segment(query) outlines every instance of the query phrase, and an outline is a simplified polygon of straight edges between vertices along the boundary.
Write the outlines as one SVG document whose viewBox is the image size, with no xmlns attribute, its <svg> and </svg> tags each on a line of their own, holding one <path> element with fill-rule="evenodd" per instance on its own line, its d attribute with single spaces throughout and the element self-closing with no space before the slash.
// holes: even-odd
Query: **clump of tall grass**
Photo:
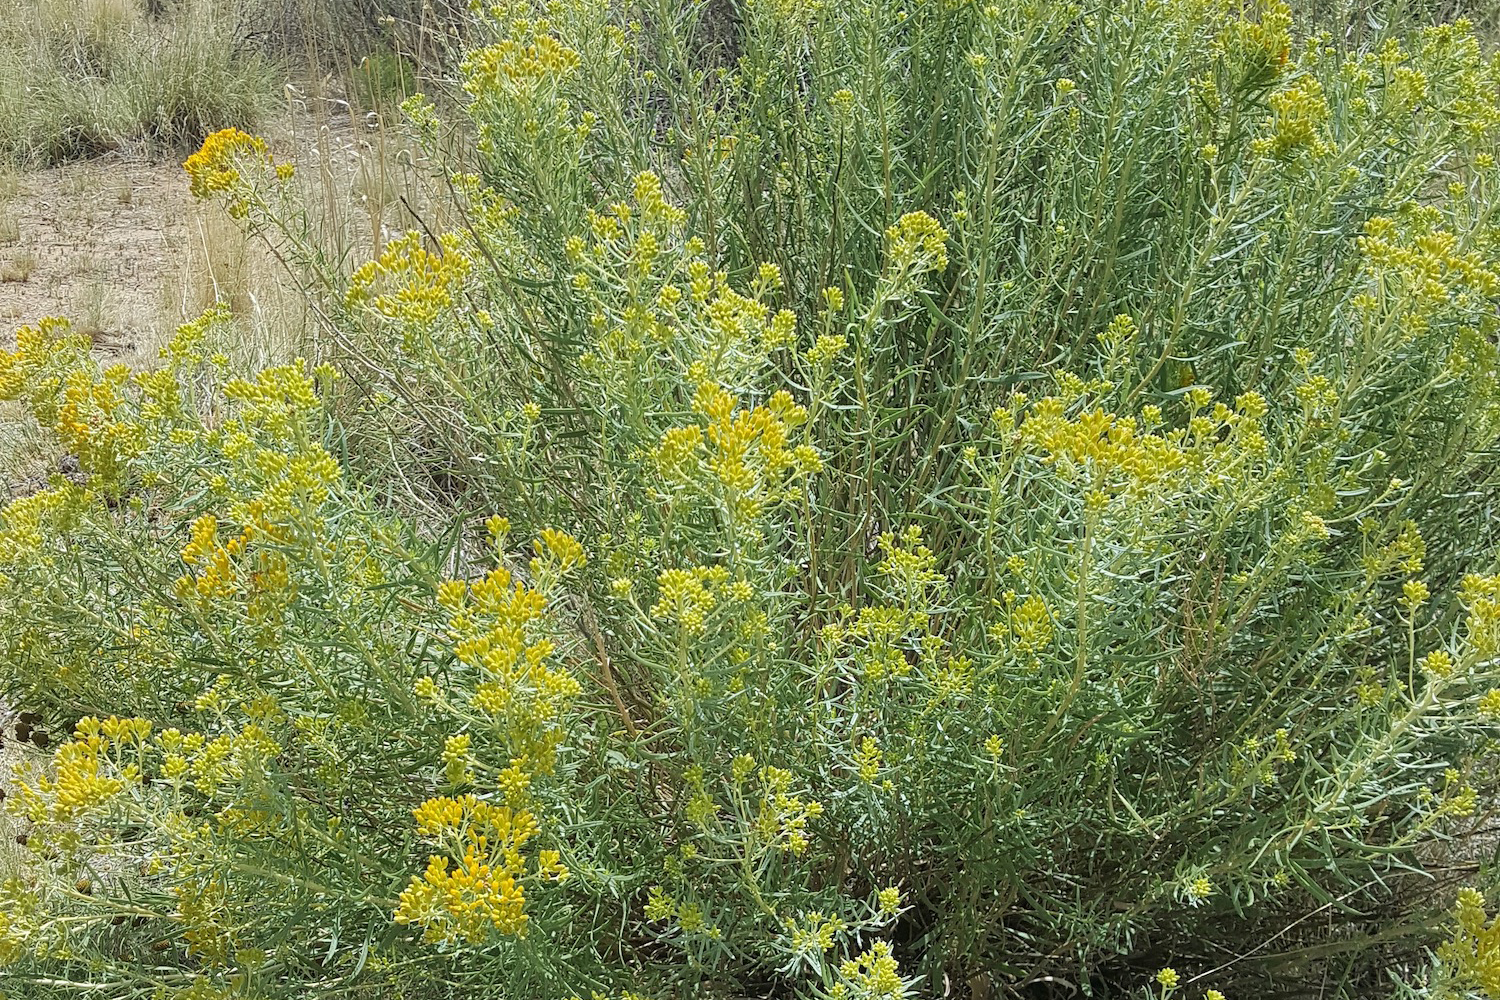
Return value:
<svg viewBox="0 0 1500 1000">
<path fill-rule="evenodd" d="M 253 127 L 275 95 L 275 76 L 268 62 L 236 39 L 235 21 L 212 0 L 187 0 L 153 16 L 139 0 L 5 0 L 0 7 L 0 157 L 27 164 L 47 164 L 114 151 L 157 153 L 194 145 L 216 127 Z"/>
<path fill-rule="evenodd" d="M 290 61 L 306 60 L 309 64 L 326 67 L 346 60 L 355 62 L 373 52 L 388 52 L 393 45 L 426 66 L 443 60 L 455 35 L 460 37 L 471 22 L 470 5 L 462 0 L 347 0 L 341 3 L 326 3 L 319 0 L 238 0 L 235 13 L 243 35 L 267 52 Z"/>
</svg>

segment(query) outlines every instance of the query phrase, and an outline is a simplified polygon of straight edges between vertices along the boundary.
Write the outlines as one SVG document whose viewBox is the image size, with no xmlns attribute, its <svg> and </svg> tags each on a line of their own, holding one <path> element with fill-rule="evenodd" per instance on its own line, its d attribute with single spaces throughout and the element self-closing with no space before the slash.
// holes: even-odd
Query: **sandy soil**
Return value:
<svg viewBox="0 0 1500 1000">
<path fill-rule="evenodd" d="M 179 165 L 98 161 L 10 176 L 0 210 L 0 280 L 0 302 L 0 316 L 7 342 L 15 329 L 49 315 L 66 315 L 93 337 L 103 353 L 129 357 L 154 352 L 192 234 L 192 207 L 183 173 Z"/>
</svg>

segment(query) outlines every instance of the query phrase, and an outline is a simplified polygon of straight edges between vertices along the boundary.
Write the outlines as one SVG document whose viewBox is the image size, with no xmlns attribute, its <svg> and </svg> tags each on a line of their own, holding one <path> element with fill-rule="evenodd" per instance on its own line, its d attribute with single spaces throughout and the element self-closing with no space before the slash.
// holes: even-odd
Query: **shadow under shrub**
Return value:
<svg viewBox="0 0 1500 1000">
<path fill-rule="evenodd" d="M 313 241 L 290 175 L 253 136 L 216 132 L 187 163 L 191 184 L 281 253 L 326 320 L 310 361 L 239 374 L 214 345 L 233 331 L 222 309 L 181 329 L 156 373 L 101 369 L 62 322 L 27 330 L 0 365 L 0 394 L 22 401 L 92 476 L 11 503 L 0 517 L 7 696 L 75 729 L 6 801 L 29 825 L 30 862 L 6 890 L 0 957 L 36 997 L 89 984 L 105 995 L 284 996 L 391 991 L 410 997 L 1061 995 L 1421 994 L 1475 983 L 1484 897 L 1468 893 L 1436 975 L 1419 972 L 1457 880 L 1476 874 L 1493 816 L 1500 610 L 1492 505 L 1497 495 L 1497 69 L 1464 25 L 1419 29 L 1353 49 L 1300 31 L 1288 7 L 1148 0 L 1098 10 L 1073 4 L 818 5 L 769 0 L 744 5 L 734 68 L 704 67 L 693 8 L 521 3 L 476 14 L 456 127 L 419 98 L 405 104 L 457 226 L 402 236 L 347 275 Z M 443 159 L 454 131 L 473 139 L 464 163 Z"/>
</svg>

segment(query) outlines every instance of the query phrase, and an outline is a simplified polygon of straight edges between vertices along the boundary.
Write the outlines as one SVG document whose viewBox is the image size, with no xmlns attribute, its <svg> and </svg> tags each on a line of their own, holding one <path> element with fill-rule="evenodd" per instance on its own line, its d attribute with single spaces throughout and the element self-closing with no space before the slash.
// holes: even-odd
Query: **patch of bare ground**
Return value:
<svg viewBox="0 0 1500 1000">
<path fill-rule="evenodd" d="M 169 332 L 219 299 L 242 320 L 244 343 L 264 360 L 293 348 L 304 321 L 284 273 L 263 247 L 254 245 L 218 205 L 194 202 L 183 170 L 177 160 L 149 162 L 112 157 L 24 173 L 0 165 L 0 347 L 11 347 L 15 330 L 51 315 L 64 316 L 94 339 L 102 359 L 149 366 Z M 444 220 L 420 220 L 423 166 L 420 155 L 372 114 L 351 113 L 342 101 L 307 97 L 289 86 L 290 110 L 263 129 L 276 159 L 293 162 L 310 232 L 305 235 L 350 269 L 399 232 Z"/>
<path fill-rule="evenodd" d="M 65 316 L 91 337 L 103 353 L 134 364 L 155 353 L 167 294 L 180 274 L 182 253 L 191 233 L 190 200 L 180 166 L 117 160 L 88 162 L 9 176 L 0 215 L 0 315 L 8 340 L 15 329 L 51 315 Z"/>
</svg>

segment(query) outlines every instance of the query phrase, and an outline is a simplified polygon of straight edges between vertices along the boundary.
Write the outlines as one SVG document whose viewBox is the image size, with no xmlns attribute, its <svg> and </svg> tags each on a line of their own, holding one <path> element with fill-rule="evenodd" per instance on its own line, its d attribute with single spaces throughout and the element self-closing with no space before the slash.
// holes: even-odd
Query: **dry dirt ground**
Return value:
<svg viewBox="0 0 1500 1000">
<path fill-rule="evenodd" d="M 9 175 L 0 194 L 8 195 L 0 207 L 0 316 L 9 339 L 15 329 L 50 315 L 64 315 L 93 337 L 101 352 L 129 359 L 154 347 L 162 317 L 173 312 L 175 293 L 183 283 L 184 252 L 193 236 L 192 208 L 183 171 L 178 165 L 98 161 Z"/>
<path fill-rule="evenodd" d="M 102 357 L 138 364 L 151 363 L 162 341 L 178 323 L 195 316 L 218 298 L 245 315 L 269 308 L 263 300 L 280 278 L 249 257 L 245 235 L 224 216 L 221 205 L 195 203 L 178 157 L 147 162 L 114 157 L 25 172 L 0 164 L 0 347 L 12 346 L 14 330 L 48 315 L 63 315 L 94 338 Z M 263 130 L 277 159 L 294 162 L 304 194 L 320 222 L 368 229 L 358 221 L 372 198 L 383 209 L 394 196 L 381 165 L 383 137 L 369 125 L 336 111 L 315 117 L 305 113 L 283 115 Z"/>
</svg>

